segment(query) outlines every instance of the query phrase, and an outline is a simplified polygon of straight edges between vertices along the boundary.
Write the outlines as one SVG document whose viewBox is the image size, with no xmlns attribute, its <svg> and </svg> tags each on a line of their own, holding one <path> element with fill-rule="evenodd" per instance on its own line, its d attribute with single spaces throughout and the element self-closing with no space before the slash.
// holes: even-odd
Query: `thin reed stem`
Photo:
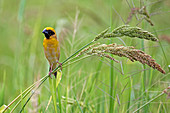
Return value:
<svg viewBox="0 0 170 113">
<path fill-rule="evenodd" d="M 68 61 L 68 60 L 74 56 L 79 52 L 94 42 L 96 40 L 93 40 L 78 50 L 74 53 L 61 63 L 62 64 L 63 64 Z M 59 64 L 59 66 L 55 68 L 52 72 L 53 74 L 60 66 Z"/>
<path fill-rule="evenodd" d="M 150 103 L 154 100 L 163 95 L 165 93 L 163 92 L 161 93 L 155 97 L 144 104 L 134 111 L 132 112 L 134 113 L 138 111 Z"/>
<path fill-rule="evenodd" d="M 170 73 L 170 69 L 169 65 L 168 67 L 169 63 L 166 56 L 165 52 L 162 45 L 161 41 L 159 41 L 160 46 L 163 53 L 164 57 L 166 61 L 167 66 L 169 70 Z M 158 39 L 159 39 L 157 33 L 155 29 L 153 28 L 155 34 Z"/>
<path fill-rule="evenodd" d="M 45 78 L 38 86 L 32 93 L 30 97 L 29 97 L 24 105 L 20 111 L 20 113 L 22 112 L 29 101 L 36 91 L 36 89 L 37 91 L 39 87 L 45 82 L 48 77 L 46 76 Z"/>
<path fill-rule="evenodd" d="M 30 90 L 32 90 L 35 86 L 37 84 L 45 79 L 47 79 L 45 78 L 49 76 L 47 75 L 45 76 L 41 79 L 33 84 L 25 90 L 22 92 L 23 93 L 19 95 L 9 104 L 8 105 L 3 112 L 4 112 L 16 101 L 24 94 L 28 92 L 30 92 Z"/>
</svg>

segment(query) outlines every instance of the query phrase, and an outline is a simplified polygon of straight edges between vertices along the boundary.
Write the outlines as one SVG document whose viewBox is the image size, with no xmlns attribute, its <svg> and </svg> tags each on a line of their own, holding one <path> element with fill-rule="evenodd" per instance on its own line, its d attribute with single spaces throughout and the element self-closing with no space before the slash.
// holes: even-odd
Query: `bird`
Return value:
<svg viewBox="0 0 170 113">
<path fill-rule="evenodd" d="M 43 41 L 43 45 L 45 56 L 48 61 L 50 66 L 49 71 L 49 75 L 52 79 L 51 74 L 53 69 L 54 70 L 57 66 L 57 64 L 59 64 L 61 68 L 62 71 L 62 63 L 59 63 L 60 55 L 60 47 L 59 42 L 57 38 L 56 32 L 55 32 L 54 28 L 50 27 L 46 27 L 42 32 L 45 36 L 44 40 Z M 55 72 L 54 74 L 55 78 L 57 76 L 57 72 Z"/>
</svg>

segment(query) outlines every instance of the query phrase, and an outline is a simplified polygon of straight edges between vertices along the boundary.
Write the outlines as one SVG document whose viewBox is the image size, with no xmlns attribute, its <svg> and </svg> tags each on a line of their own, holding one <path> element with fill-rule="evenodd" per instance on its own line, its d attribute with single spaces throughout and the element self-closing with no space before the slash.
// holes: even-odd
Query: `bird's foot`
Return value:
<svg viewBox="0 0 170 113">
<path fill-rule="evenodd" d="M 61 71 L 62 69 L 62 63 L 59 63 L 57 60 L 57 63 L 59 64 Z"/>
<path fill-rule="evenodd" d="M 62 71 L 62 63 L 59 63 L 59 65 Z"/>
<path fill-rule="evenodd" d="M 49 73 L 50 78 L 52 79 L 51 73 L 53 72 L 51 70 Z"/>
</svg>

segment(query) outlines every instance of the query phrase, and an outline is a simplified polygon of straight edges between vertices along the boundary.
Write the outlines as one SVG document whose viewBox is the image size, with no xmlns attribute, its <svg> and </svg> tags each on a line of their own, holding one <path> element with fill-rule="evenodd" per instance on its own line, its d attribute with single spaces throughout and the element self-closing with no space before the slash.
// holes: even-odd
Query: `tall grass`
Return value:
<svg viewBox="0 0 170 113">
<path fill-rule="evenodd" d="M 114 69 L 113 68 L 114 64 L 113 60 L 110 60 L 110 65 L 111 63 L 110 70 L 110 82 L 109 80 L 110 84 L 109 83 L 110 87 L 110 91 L 109 92 L 110 96 L 109 111 L 109 112 L 113 113 L 115 105 L 114 107 L 114 99 L 112 98 L 115 98 L 116 91 L 117 90 L 113 87 L 116 86 L 116 83 L 115 84 L 114 81 L 116 82 L 115 79 L 114 80 L 115 77 Z M 112 7 L 113 2 L 114 1 L 110 0 L 110 24 L 112 31 L 113 29 L 113 11 L 112 9 L 113 5 Z M 113 40 L 110 40 L 110 44 L 112 41 Z"/>
<path fill-rule="evenodd" d="M 3 82 L 1 84 L 0 97 L 1 102 L 0 100 L 0 105 L 1 107 L 4 103 L 5 91 L 5 83 L 6 79 L 5 81 L 6 77 L 6 71 L 4 71 L 2 78 L 3 76 Z"/>
<path fill-rule="evenodd" d="M 2 99 L 0 99 L 1 105 L 10 103 L 17 95 L 21 94 L 18 98 L 19 100 L 24 97 L 25 93 L 24 90 L 34 82 L 34 78 L 38 76 L 42 77 L 48 73 L 48 64 L 44 56 L 42 45 L 43 35 L 41 35 L 41 31 L 47 26 L 52 26 L 56 25 L 56 29 L 60 29 L 58 35 L 61 47 L 61 57 L 60 62 L 66 62 L 67 64 L 63 69 L 62 78 L 58 87 L 55 87 L 55 79 L 51 79 L 43 83 L 39 94 L 37 94 L 38 107 L 33 104 L 29 101 L 26 105 L 24 112 L 30 112 L 33 108 L 37 107 L 38 112 L 62 112 L 66 113 L 73 112 L 151 112 L 168 112 L 169 101 L 166 94 L 161 92 L 169 86 L 169 72 L 167 65 L 169 65 L 169 43 L 161 40 L 159 42 L 152 42 L 129 38 L 125 36 L 123 38 L 105 39 L 100 39 L 99 42 L 107 44 L 114 43 L 130 46 L 134 46 L 138 49 L 142 48 L 145 53 L 150 54 L 165 70 L 167 74 L 163 75 L 159 72 L 137 62 L 133 62 L 133 63 L 125 58 L 120 58 L 115 55 L 111 56 L 123 63 L 115 63 L 105 58 L 98 58 L 97 56 L 89 57 L 82 57 L 81 61 L 79 58 L 72 60 L 64 60 L 66 59 L 82 47 L 87 44 L 87 46 L 91 44 L 94 37 L 102 30 L 110 26 L 111 30 L 125 23 L 120 19 L 120 15 L 125 20 L 129 17 L 130 9 L 126 1 L 115 0 L 117 1 L 107 0 L 106 1 L 98 0 L 90 1 L 92 0 L 80 1 L 76 0 L 72 1 L 50 1 L 46 2 L 38 0 L 36 1 L 28 1 L 22 0 L 17 2 L 0 0 L 0 27 L 1 31 L 0 35 L 1 39 L 0 44 L 0 80 L 2 87 L 0 90 L 0 95 Z M 151 27 L 147 21 L 143 20 L 140 24 L 136 17 L 139 19 L 143 17 L 143 15 L 135 14 L 129 24 L 133 26 L 139 25 L 143 29 L 147 31 L 154 32 L 157 38 L 162 34 L 170 35 L 168 31 L 156 32 L 169 26 L 168 13 L 162 13 L 151 17 L 151 19 L 155 26 Z M 154 4 L 148 5 L 150 1 L 145 2 L 141 6 L 146 5 L 149 14 L 159 9 L 158 5 L 165 8 L 160 10 L 164 11 L 168 11 L 169 9 L 167 5 L 170 1 L 165 1 L 166 5 L 156 1 L 157 5 Z M 32 100 L 32 96 L 26 94 L 28 96 L 23 100 L 22 104 L 16 107 L 15 112 L 19 112 L 29 98 Z M 140 7 L 140 2 L 127 0 L 131 7 Z M 62 24 L 59 22 L 63 22 L 62 26 L 59 27 L 58 23 Z M 33 87 L 32 85 L 28 90 L 31 91 Z M 51 97 L 51 91 L 55 94 Z M 43 77 L 40 81 L 44 81 Z M 14 108 L 13 104 L 10 108 Z"/>
</svg>

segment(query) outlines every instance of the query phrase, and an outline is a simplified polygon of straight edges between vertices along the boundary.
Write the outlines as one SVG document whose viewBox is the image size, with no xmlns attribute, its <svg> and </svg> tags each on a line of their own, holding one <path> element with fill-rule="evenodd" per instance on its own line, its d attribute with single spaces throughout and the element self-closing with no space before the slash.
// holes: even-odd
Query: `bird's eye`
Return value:
<svg viewBox="0 0 170 113">
<path fill-rule="evenodd" d="M 50 36 L 56 34 L 51 30 L 48 31 L 48 32 Z"/>
</svg>

